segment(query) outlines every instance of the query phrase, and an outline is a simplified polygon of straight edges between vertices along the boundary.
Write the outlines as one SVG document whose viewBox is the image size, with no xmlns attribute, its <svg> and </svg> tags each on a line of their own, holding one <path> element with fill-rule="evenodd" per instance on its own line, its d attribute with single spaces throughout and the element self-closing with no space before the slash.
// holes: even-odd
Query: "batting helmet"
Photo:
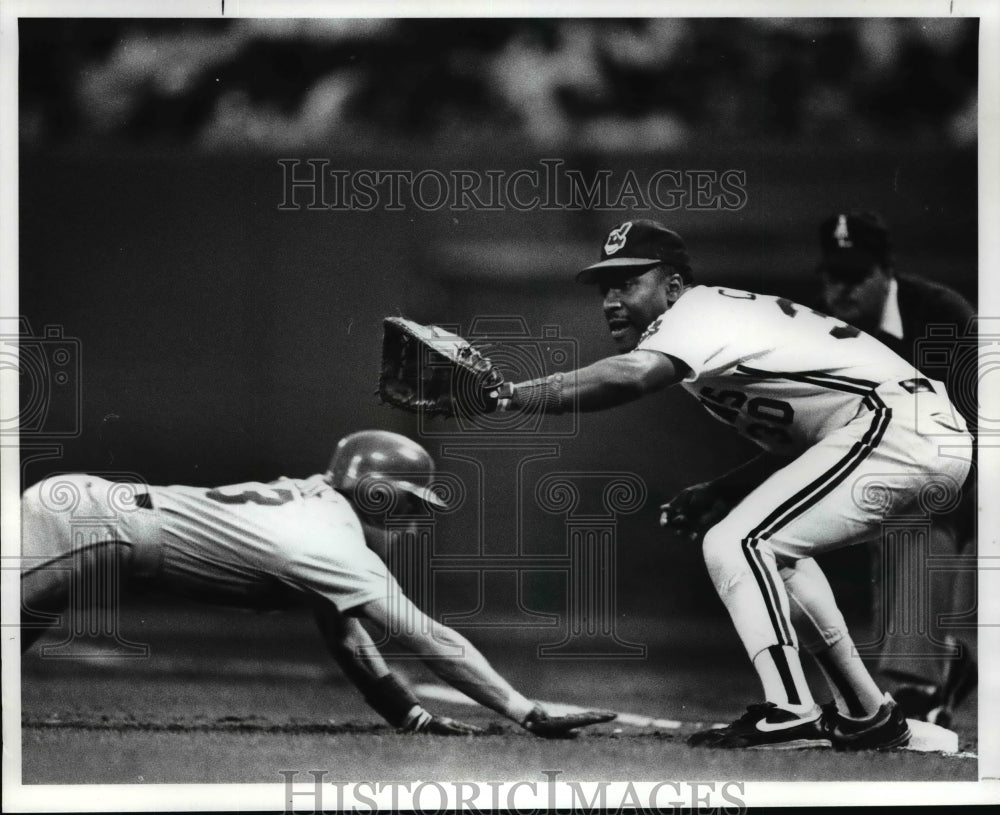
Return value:
<svg viewBox="0 0 1000 815">
<path fill-rule="evenodd" d="M 332 485 L 339 490 L 351 493 L 363 479 L 367 482 L 388 482 L 397 488 L 413 494 L 432 507 L 445 508 L 446 503 L 427 486 L 435 471 L 434 460 L 421 445 L 403 435 L 383 430 L 364 430 L 343 437 L 336 446 L 328 468 Z"/>
</svg>

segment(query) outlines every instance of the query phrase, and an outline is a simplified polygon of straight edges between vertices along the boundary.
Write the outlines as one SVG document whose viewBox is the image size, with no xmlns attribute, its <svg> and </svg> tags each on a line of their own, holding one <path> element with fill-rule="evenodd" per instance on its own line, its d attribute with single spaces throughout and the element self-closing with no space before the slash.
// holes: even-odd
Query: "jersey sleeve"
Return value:
<svg viewBox="0 0 1000 815">
<path fill-rule="evenodd" d="M 334 543 L 328 540 L 306 541 L 285 555 L 281 571 L 281 579 L 299 590 L 324 597 L 333 603 L 339 611 L 344 612 L 373 600 L 388 597 L 401 590 L 396 581 L 380 558 L 365 543 L 363 535 L 359 530 L 347 527 Z"/>
<path fill-rule="evenodd" d="M 710 312 L 714 301 L 705 295 L 716 290 L 698 288 L 687 293 L 670 309 L 654 321 L 639 342 L 636 349 L 657 351 L 679 359 L 691 369 L 683 381 L 692 383 L 701 377 L 730 368 L 740 360 L 734 354 L 734 345 L 729 336 L 732 332 L 732 321 L 715 319 Z"/>
</svg>

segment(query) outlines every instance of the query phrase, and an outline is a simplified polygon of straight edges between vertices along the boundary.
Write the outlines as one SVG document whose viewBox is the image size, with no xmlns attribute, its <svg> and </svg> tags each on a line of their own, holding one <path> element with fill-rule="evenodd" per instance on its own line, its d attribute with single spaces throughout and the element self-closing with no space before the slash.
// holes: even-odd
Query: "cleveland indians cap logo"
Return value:
<svg viewBox="0 0 1000 815">
<path fill-rule="evenodd" d="M 613 255 L 625 246 L 626 242 L 626 237 L 632 226 L 632 222 L 624 222 L 618 227 L 612 230 L 609 235 L 604 246 L 604 250 L 607 255 Z"/>
<path fill-rule="evenodd" d="M 849 248 L 853 247 L 853 242 L 850 238 L 847 221 L 847 216 L 843 214 L 839 214 L 838 221 L 833 236 L 840 248 Z"/>
</svg>

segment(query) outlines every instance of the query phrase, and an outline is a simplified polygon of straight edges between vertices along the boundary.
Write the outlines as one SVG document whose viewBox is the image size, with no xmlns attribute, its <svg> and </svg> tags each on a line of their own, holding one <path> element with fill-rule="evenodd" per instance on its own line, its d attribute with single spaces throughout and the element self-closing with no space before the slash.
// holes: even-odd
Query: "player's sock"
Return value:
<svg viewBox="0 0 1000 815">
<path fill-rule="evenodd" d="M 805 713 L 815 708 L 815 702 L 807 685 L 800 661 L 797 649 L 790 646 L 774 645 L 758 653 L 752 662 L 761 680 L 766 700 L 797 713 Z"/>
<path fill-rule="evenodd" d="M 826 679 L 837 705 L 838 712 L 845 717 L 855 719 L 865 719 L 876 713 L 884 700 L 882 691 L 877 686 L 860 658 L 854 654 L 853 640 L 846 634 L 832 646 L 815 651 L 814 655 Z"/>
</svg>

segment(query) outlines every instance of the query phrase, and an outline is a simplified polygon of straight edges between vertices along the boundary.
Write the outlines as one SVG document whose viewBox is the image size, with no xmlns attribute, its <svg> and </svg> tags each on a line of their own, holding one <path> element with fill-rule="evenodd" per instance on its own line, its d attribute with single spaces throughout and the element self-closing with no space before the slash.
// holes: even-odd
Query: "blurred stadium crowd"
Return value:
<svg viewBox="0 0 1000 815">
<path fill-rule="evenodd" d="M 902 139 L 910 144 L 965 145 L 975 142 L 978 34 L 976 19 L 762 19 L 584 19 L 455 19 L 19 20 L 22 150 L 116 144 L 161 148 L 196 147 L 208 152 L 387 143 L 399 140 L 473 142 L 486 134 L 526 146 L 602 150 L 654 150 L 683 148 L 706 138 L 779 141 L 808 139 L 829 145 L 875 146 Z"/>
</svg>

